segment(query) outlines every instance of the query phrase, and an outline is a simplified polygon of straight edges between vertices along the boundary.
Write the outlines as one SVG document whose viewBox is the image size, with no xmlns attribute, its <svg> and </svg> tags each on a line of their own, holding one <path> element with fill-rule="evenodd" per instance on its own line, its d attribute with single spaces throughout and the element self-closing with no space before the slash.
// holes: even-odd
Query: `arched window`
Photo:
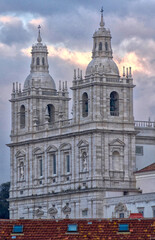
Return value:
<svg viewBox="0 0 155 240">
<path fill-rule="evenodd" d="M 105 42 L 105 50 L 108 51 L 108 44 L 109 43 Z"/>
<path fill-rule="evenodd" d="M 42 61 L 42 65 L 45 65 L 45 60 L 43 56 Z"/>
<path fill-rule="evenodd" d="M 118 171 L 120 170 L 120 166 L 121 164 L 120 159 L 120 155 L 118 151 L 114 151 L 112 155 L 113 165 L 113 170 Z"/>
<path fill-rule="evenodd" d="M 82 115 L 83 117 L 87 117 L 88 115 L 88 94 L 87 93 L 83 93 L 82 98 Z"/>
<path fill-rule="evenodd" d="M 119 96 L 117 92 L 113 91 L 112 93 L 111 91 L 110 98 L 110 115 L 113 116 L 119 116 Z"/>
<path fill-rule="evenodd" d="M 38 56 L 36 61 L 37 63 L 37 65 L 40 65 L 40 58 Z"/>
<path fill-rule="evenodd" d="M 23 104 L 20 108 L 20 128 L 25 128 L 25 107 Z"/>
<path fill-rule="evenodd" d="M 102 42 L 100 42 L 99 45 L 99 51 L 103 50 L 102 49 Z"/>
<path fill-rule="evenodd" d="M 52 104 L 48 104 L 47 107 L 49 118 L 49 123 L 53 123 L 55 120 L 55 108 Z"/>
</svg>

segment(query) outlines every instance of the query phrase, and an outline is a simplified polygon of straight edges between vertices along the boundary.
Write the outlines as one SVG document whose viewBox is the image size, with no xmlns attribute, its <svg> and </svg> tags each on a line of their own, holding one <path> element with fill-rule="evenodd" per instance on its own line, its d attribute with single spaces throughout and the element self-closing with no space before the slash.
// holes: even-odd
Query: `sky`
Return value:
<svg viewBox="0 0 155 240">
<path fill-rule="evenodd" d="M 24 81 L 29 73 L 30 69 L 31 54 L 30 53 L 32 44 L 36 42 L 37 37 L 38 25 L 41 24 L 41 33 L 43 41 L 47 46 L 49 51 L 49 57 L 50 73 L 58 86 L 59 80 L 68 81 L 68 86 L 71 87 L 72 83 L 74 69 L 79 68 L 83 70 L 83 75 L 88 64 L 91 60 L 92 42 L 92 36 L 95 30 L 98 29 L 100 20 L 100 10 L 103 5 L 105 26 L 110 29 L 112 36 L 113 57 L 119 68 L 121 76 L 123 66 L 132 67 L 134 82 L 136 86 L 134 90 L 134 112 L 135 120 L 146 120 L 150 117 L 153 122 L 155 119 L 155 43 L 155 0 L 73 0 L 28 0 L 24 1 L 20 0 L 0 0 L 0 184 L 10 180 L 10 170 L 9 165 L 10 163 L 9 148 L 5 145 L 10 142 L 11 120 L 11 106 L 9 100 L 11 96 L 12 86 L 12 82 L 19 82 L 23 85 Z"/>
</svg>

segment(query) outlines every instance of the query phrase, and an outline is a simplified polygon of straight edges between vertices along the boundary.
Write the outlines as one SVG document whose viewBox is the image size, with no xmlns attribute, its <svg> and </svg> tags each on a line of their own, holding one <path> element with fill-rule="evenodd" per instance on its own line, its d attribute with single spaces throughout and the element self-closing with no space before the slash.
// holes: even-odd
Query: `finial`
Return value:
<svg viewBox="0 0 155 240">
<path fill-rule="evenodd" d="M 41 26 L 39 24 L 38 29 L 38 36 L 37 41 L 40 43 L 42 40 L 40 33 Z"/>
<path fill-rule="evenodd" d="M 59 91 L 61 91 L 61 81 L 59 81 Z"/>
<path fill-rule="evenodd" d="M 100 13 L 101 11 L 101 19 L 100 26 L 103 27 L 104 27 L 105 24 L 103 18 L 103 13 L 104 11 L 102 6 Z"/>
</svg>

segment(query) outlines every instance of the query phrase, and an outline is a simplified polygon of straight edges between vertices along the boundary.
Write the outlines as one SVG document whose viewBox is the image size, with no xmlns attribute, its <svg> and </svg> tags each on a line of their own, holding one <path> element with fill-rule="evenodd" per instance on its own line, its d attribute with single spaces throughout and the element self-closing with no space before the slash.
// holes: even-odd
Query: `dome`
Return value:
<svg viewBox="0 0 155 240">
<path fill-rule="evenodd" d="M 115 62 L 110 58 L 94 58 L 88 65 L 86 71 L 86 76 L 88 76 L 97 71 L 99 73 L 104 74 L 102 73 L 106 74 L 110 74 L 119 76 L 119 71 L 117 66 Z"/>
<path fill-rule="evenodd" d="M 48 72 L 33 72 L 29 74 L 24 83 L 24 89 L 27 89 L 31 87 L 32 86 L 36 87 L 36 88 L 40 87 L 44 89 L 49 89 L 56 90 L 56 88 L 55 83 L 53 79 Z"/>
</svg>

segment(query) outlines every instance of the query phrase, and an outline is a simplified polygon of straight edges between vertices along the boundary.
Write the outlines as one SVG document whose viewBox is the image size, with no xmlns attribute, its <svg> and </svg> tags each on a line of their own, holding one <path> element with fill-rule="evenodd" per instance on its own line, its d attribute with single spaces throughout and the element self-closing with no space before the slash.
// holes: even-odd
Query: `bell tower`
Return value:
<svg viewBox="0 0 155 240">
<path fill-rule="evenodd" d="M 68 120 L 68 103 L 70 99 L 68 93 L 67 82 L 59 83 L 59 90 L 57 91 L 55 82 L 49 73 L 48 56 L 47 46 L 42 43 L 42 40 L 39 25 L 38 32 L 37 43 L 33 44 L 31 52 L 32 56 L 30 68 L 30 73 L 25 80 L 23 89 L 21 88 L 21 84 L 13 83 L 13 88 L 10 102 L 12 107 L 12 119 L 11 142 L 10 146 L 11 158 L 11 184 L 10 195 L 11 217 L 18 217 L 18 209 L 14 210 L 12 206 L 13 206 L 11 199 L 18 199 L 24 196 L 29 196 L 35 193 L 38 184 L 42 187 L 41 185 L 48 181 L 45 177 L 45 171 L 48 171 L 44 163 L 46 157 L 42 157 L 42 144 L 39 143 L 40 139 L 45 139 L 52 135 L 51 130 L 60 128 L 63 121 L 65 124 Z M 38 143 L 39 147 L 36 147 L 36 143 Z M 34 140 L 35 144 L 33 144 Z"/>
<path fill-rule="evenodd" d="M 73 121 L 75 124 L 79 124 L 79 129 L 89 131 L 94 129 L 94 132 L 98 131 L 98 136 L 94 144 L 102 153 L 100 157 L 97 150 L 94 158 L 96 170 L 96 176 L 100 177 L 104 179 L 104 187 L 125 188 L 129 190 L 131 186 L 134 188 L 135 184 L 133 173 L 135 166 L 135 136 L 133 110 L 133 80 L 131 72 L 131 68 L 127 69 L 123 68 L 123 76 L 121 77 L 117 66 L 113 59 L 113 56 L 111 44 L 111 35 L 110 30 L 106 29 L 103 17 L 103 7 L 101 10 L 101 16 L 100 25 L 97 31 L 93 35 L 93 42 L 92 59 L 86 69 L 85 77 L 83 78 L 79 69 L 74 71 L 73 85 L 71 89 L 73 90 Z M 97 185 L 100 184 L 98 181 Z"/>
</svg>

